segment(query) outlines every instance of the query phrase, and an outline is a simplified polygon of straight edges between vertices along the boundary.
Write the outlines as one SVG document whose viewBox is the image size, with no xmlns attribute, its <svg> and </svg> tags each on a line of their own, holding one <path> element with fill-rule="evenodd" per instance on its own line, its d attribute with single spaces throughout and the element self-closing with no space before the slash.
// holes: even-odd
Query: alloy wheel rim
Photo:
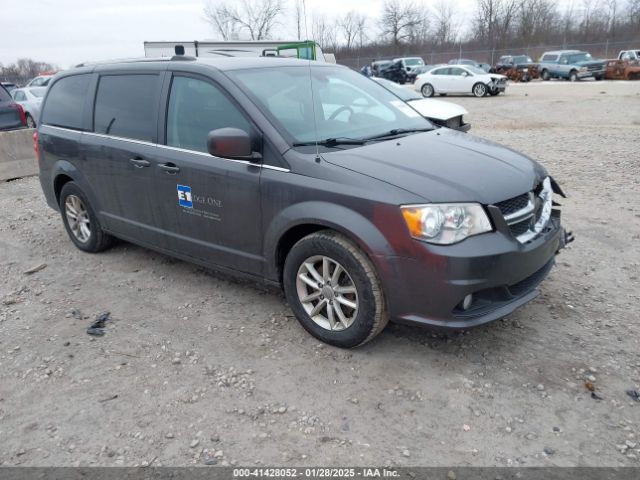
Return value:
<svg viewBox="0 0 640 480">
<path fill-rule="evenodd" d="M 475 88 L 475 92 L 476 96 L 483 96 L 486 92 L 483 86 L 481 85 L 477 85 Z"/>
<path fill-rule="evenodd" d="M 427 97 L 431 96 L 433 90 L 431 86 L 429 85 L 425 85 L 423 88 L 423 95 Z"/>
<path fill-rule="evenodd" d="M 75 195 L 68 195 L 65 201 L 65 213 L 70 230 L 77 240 L 82 243 L 86 243 L 89 239 L 91 235 L 91 226 L 88 211 L 80 198 Z"/>
<path fill-rule="evenodd" d="M 350 327 L 356 319 L 359 308 L 359 298 L 355 284 L 347 271 L 341 264 L 327 256 L 316 255 L 308 258 L 299 267 L 296 280 L 296 287 L 298 298 L 302 306 L 311 319 L 319 326 L 330 331 L 342 331 Z"/>
</svg>

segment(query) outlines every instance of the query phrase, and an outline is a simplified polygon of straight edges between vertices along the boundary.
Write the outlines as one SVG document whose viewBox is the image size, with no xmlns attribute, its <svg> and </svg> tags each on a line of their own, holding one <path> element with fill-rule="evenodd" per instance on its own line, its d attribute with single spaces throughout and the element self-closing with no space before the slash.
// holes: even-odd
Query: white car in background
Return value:
<svg viewBox="0 0 640 480">
<path fill-rule="evenodd" d="M 27 87 L 23 88 L 14 89 L 11 94 L 15 102 L 21 105 L 26 114 L 26 123 L 28 128 L 35 128 L 39 120 L 41 105 L 44 96 L 47 89 L 46 87 Z"/>
<path fill-rule="evenodd" d="M 464 122 L 464 115 L 468 115 L 468 111 L 463 107 L 453 103 L 440 100 L 430 99 L 424 98 L 408 87 L 401 86 L 396 83 L 386 79 L 372 77 L 371 79 L 387 89 L 413 108 L 424 117 L 436 124 L 445 127 L 461 131 L 466 132 L 470 129 L 471 125 Z"/>
<path fill-rule="evenodd" d="M 474 66 L 464 65 L 450 65 L 437 67 L 425 73 L 418 75 L 414 84 L 415 89 L 421 92 L 424 97 L 430 97 L 436 94 L 472 94 L 477 97 L 483 97 L 487 95 L 496 95 L 505 91 L 507 84 L 507 77 L 503 75 L 488 73 L 481 69 Z"/>
</svg>

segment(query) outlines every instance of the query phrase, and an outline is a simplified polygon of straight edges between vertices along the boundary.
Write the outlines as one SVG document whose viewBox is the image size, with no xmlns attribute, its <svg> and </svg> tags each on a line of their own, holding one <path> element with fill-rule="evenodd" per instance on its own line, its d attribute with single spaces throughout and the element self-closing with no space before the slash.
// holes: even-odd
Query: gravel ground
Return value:
<svg viewBox="0 0 640 480">
<path fill-rule="evenodd" d="M 229 278 L 123 242 L 100 255 L 82 254 L 68 241 L 57 213 L 47 208 L 36 177 L 0 184 L 0 419 L 0 465 L 60 466 L 65 465 L 349 465 L 616 466 L 640 464 L 640 404 L 624 392 L 640 388 L 639 323 L 640 277 L 640 83 L 585 82 L 578 84 L 552 82 L 509 86 L 507 95 L 494 98 L 454 98 L 469 109 L 473 134 L 499 141 L 543 161 L 570 196 L 563 201 L 564 221 L 578 239 L 558 257 L 558 265 L 543 284 L 539 298 L 502 321 L 462 334 L 444 335 L 421 329 L 392 325 L 367 346 L 349 352 L 317 343 L 293 319 L 280 293 Z M 111 311 L 105 337 L 93 338 L 85 333 L 88 324 L 102 311 Z M 26 271 L 46 264 L 34 274 Z"/>
</svg>

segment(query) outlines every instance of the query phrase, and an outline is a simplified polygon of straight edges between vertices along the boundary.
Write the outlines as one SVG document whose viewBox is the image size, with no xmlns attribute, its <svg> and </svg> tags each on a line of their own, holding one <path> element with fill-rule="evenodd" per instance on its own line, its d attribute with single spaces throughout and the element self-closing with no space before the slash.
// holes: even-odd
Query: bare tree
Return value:
<svg viewBox="0 0 640 480">
<path fill-rule="evenodd" d="M 335 21 L 329 20 L 323 15 L 318 15 L 314 17 L 312 28 L 313 39 L 324 49 L 332 49 L 336 51 L 338 46 L 337 35 L 337 31 Z"/>
<path fill-rule="evenodd" d="M 392 44 L 397 48 L 403 42 L 415 40 L 417 32 L 423 32 L 426 17 L 422 8 L 411 2 L 401 2 L 398 0 L 387 0 L 383 5 L 382 14 L 380 20 L 380 26 L 383 35 L 389 38 Z"/>
<path fill-rule="evenodd" d="M 304 14 L 301 2 L 301 0 L 295 0 L 294 11 L 294 18 L 296 26 L 297 35 L 297 39 L 300 40 L 302 39 L 302 23 L 305 19 L 303 18 Z"/>
<path fill-rule="evenodd" d="M 210 24 L 216 33 L 225 41 L 233 39 L 237 36 L 236 23 L 229 15 L 225 4 L 215 4 L 211 2 L 205 5 L 203 13 L 204 13 L 205 21 Z"/>
<path fill-rule="evenodd" d="M 444 45 L 454 43 L 456 38 L 458 35 L 460 26 L 455 19 L 457 17 L 454 5 L 450 1 L 444 0 L 438 0 L 433 7 L 433 14 L 435 21 L 433 34 L 435 42 L 440 45 Z"/>
<path fill-rule="evenodd" d="M 513 26 L 518 4 L 518 0 L 477 0 L 477 6 L 474 24 L 476 38 L 483 41 L 493 49 L 505 43 Z"/>
<path fill-rule="evenodd" d="M 342 35 L 345 44 L 344 45 L 346 49 L 351 49 L 359 38 L 362 44 L 363 31 L 365 26 L 366 18 L 362 15 L 354 11 L 350 11 L 345 16 L 338 19 L 337 25 Z"/>
<path fill-rule="evenodd" d="M 234 2 L 228 2 L 208 3 L 204 10 L 205 18 L 210 22 L 212 26 L 225 40 L 229 39 L 229 34 L 237 30 L 247 32 L 252 40 L 261 40 L 269 38 L 270 34 L 284 10 L 283 0 L 241 0 Z"/>
<path fill-rule="evenodd" d="M 626 15 L 629 21 L 633 27 L 640 28 L 640 0 L 628 0 L 626 11 Z"/>
</svg>

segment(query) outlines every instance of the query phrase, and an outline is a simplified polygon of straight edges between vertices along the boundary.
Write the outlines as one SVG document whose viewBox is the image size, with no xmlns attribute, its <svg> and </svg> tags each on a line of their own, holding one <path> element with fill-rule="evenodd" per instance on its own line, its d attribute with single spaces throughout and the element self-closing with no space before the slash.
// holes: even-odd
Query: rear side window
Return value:
<svg viewBox="0 0 640 480">
<path fill-rule="evenodd" d="M 545 55 L 542 57 L 542 61 L 545 62 L 552 62 L 557 60 L 557 55 Z"/>
<path fill-rule="evenodd" d="M 50 125 L 79 130 L 83 129 L 83 116 L 85 101 L 89 86 L 91 76 L 88 74 L 82 74 L 63 78 L 54 83 L 48 94 L 42 115 L 42 123 Z"/>
<path fill-rule="evenodd" d="M 94 116 L 94 131 L 98 133 L 145 141 L 153 141 L 156 125 L 156 115 L 157 97 L 159 77 L 156 75 L 140 74 L 138 75 L 116 75 L 102 76 L 99 81 L 95 103 Z"/>
</svg>

